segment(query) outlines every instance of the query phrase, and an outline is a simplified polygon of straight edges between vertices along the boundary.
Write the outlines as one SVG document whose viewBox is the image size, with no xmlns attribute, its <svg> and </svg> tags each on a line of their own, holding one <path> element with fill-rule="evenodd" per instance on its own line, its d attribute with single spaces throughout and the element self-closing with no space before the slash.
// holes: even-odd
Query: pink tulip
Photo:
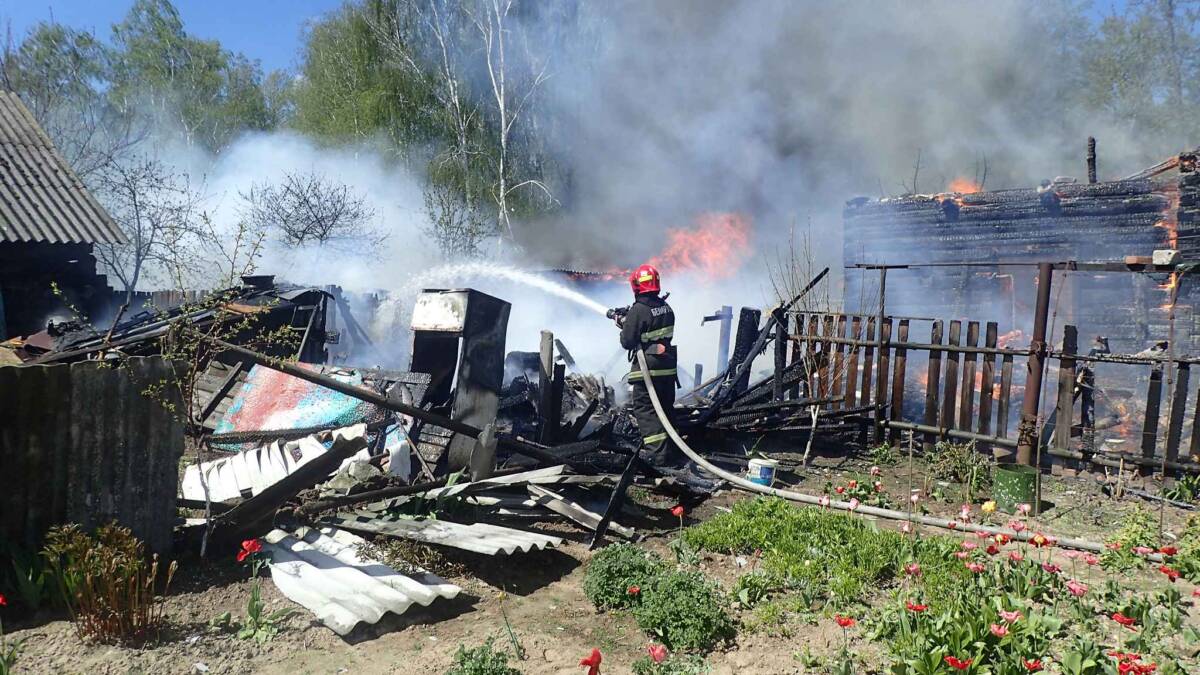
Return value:
<svg viewBox="0 0 1200 675">
<path fill-rule="evenodd" d="M 963 541 L 960 545 L 963 550 L 970 551 L 976 549 L 979 545 L 975 543 L 970 541 Z"/>
<path fill-rule="evenodd" d="M 1020 611 L 999 611 L 999 615 L 1005 622 L 1010 624 L 1023 618 L 1023 616 Z"/>
<path fill-rule="evenodd" d="M 856 510 L 860 506 L 860 501 L 856 498 L 851 498 L 849 501 L 849 510 L 852 511 Z"/>
<path fill-rule="evenodd" d="M 990 629 L 991 633 L 996 636 L 1002 638 L 1008 634 L 1009 630 L 1006 626 L 999 624 L 991 624 Z"/>
<path fill-rule="evenodd" d="M 1070 593 L 1076 597 L 1080 597 L 1087 593 L 1089 587 L 1077 581 L 1072 579 L 1066 583 L 1066 587 Z"/>
</svg>

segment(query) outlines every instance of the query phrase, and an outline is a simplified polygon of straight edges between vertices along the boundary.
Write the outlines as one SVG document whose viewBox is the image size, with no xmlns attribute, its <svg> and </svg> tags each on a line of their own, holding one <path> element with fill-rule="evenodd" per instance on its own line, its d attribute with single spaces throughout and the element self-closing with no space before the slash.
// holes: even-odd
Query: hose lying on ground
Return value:
<svg viewBox="0 0 1200 675">
<path fill-rule="evenodd" d="M 654 408 L 667 433 L 684 454 L 706 471 L 723 479 L 743 490 L 782 498 L 788 500 L 822 507 L 821 497 L 761 485 L 717 467 L 689 447 L 674 427 L 665 412 L 653 386 L 648 386 L 651 381 L 644 351 L 638 348 L 637 359 Z M 983 525 L 977 525 L 917 514 L 911 514 L 896 510 L 862 505 L 852 508 L 849 502 L 830 499 L 827 507 L 892 520 L 904 520 L 923 525 L 957 531 L 1003 534 L 1014 540 L 1028 541 L 1038 534 L 1027 531 L 1018 532 L 1002 528 Z M 1069 538 L 1056 538 L 1057 546 L 1099 553 L 1105 550 L 1102 544 L 1085 540 Z M 1162 556 L 1156 553 L 1145 556 L 1152 562 L 1162 562 Z"/>
</svg>

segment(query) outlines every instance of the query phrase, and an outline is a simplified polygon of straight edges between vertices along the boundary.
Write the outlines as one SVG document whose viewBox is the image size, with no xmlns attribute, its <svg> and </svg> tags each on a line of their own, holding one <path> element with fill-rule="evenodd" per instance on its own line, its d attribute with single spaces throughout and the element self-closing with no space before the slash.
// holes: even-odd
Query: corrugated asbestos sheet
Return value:
<svg viewBox="0 0 1200 675">
<path fill-rule="evenodd" d="M 179 460 L 183 452 L 184 428 L 160 402 L 142 394 L 149 385 L 171 381 L 169 364 L 159 358 L 133 358 L 120 368 L 89 361 L 67 365 L 0 366 L 0 467 L 4 481 L 0 491 L 0 536 L 29 547 L 37 547 L 48 527 L 70 521 L 92 527 L 114 520 L 129 528 L 155 552 L 169 551 L 176 502 Z M 163 395 L 178 399 L 177 388 L 165 386 Z"/>
<path fill-rule="evenodd" d="M 329 438 L 329 433 L 305 437 L 292 441 L 277 441 L 268 445 L 197 465 L 191 465 L 186 468 L 181 487 L 182 497 L 204 502 L 206 486 L 210 501 L 224 502 L 258 494 L 267 487 L 286 477 L 308 462 L 329 451 L 322 439 Z M 365 435 L 365 426 L 360 426 L 361 431 Z"/>
<path fill-rule="evenodd" d="M 414 604 L 426 607 L 438 598 L 451 599 L 458 595 L 461 588 L 419 568 L 403 574 L 377 560 L 365 557 L 358 550 L 363 540 L 353 534 L 333 528 L 316 529 L 301 527 L 291 533 L 277 528 L 264 537 L 265 549 L 271 557 L 272 580 L 285 596 L 309 610 L 339 635 L 347 635 L 359 622 L 375 623 L 386 613 L 402 614 Z"/>
<path fill-rule="evenodd" d="M 82 243 L 124 243 L 126 239 L 111 217 L 84 186 L 16 94 L 9 92 L 0 92 L 0 241 L 17 242 Z"/>
<path fill-rule="evenodd" d="M 426 543 L 449 546 L 487 555 L 508 554 L 558 546 L 563 542 L 561 538 L 482 523 L 467 525 L 446 521 L 430 519 L 419 520 L 391 517 L 383 513 L 368 511 L 358 511 L 351 514 L 340 514 L 324 519 L 327 523 L 348 530 L 405 538 Z"/>
</svg>

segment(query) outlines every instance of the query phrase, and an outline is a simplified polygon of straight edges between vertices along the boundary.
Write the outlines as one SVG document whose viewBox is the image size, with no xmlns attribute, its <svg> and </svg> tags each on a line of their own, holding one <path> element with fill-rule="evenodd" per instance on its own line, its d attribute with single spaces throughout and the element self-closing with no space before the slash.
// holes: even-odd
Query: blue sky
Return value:
<svg viewBox="0 0 1200 675">
<path fill-rule="evenodd" d="M 218 40 L 228 49 L 241 52 L 252 59 L 258 59 L 266 71 L 295 65 L 304 25 L 310 20 L 341 5 L 342 0 L 176 0 L 187 31 L 194 36 Z M 51 18 L 77 28 L 87 29 L 106 39 L 112 24 L 121 21 L 132 0 L 0 0 L 0 29 L 10 27 L 15 41 L 36 23 Z M 1114 11 L 1121 11 L 1129 0 L 1093 0 L 1090 13 L 1095 20 Z"/>
<path fill-rule="evenodd" d="M 340 6 L 342 0 L 176 0 L 186 31 L 198 37 L 218 40 L 228 49 L 241 52 L 252 59 L 259 59 L 265 71 L 294 65 L 301 41 L 301 33 L 306 22 Z M 50 18 L 73 27 L 92 31 L 99 37 L 107 40 L 111 25 L 121 20 L 131 4 L 131 0 L 0 0 L 0 29 L 10 28 L 15 42 L 31 27 Z"/>
</svg>

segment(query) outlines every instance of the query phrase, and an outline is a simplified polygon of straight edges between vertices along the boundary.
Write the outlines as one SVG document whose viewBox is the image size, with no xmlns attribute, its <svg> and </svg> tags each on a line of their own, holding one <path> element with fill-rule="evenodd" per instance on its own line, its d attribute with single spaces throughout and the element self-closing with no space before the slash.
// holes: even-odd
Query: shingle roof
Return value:
<svg viewBox="0 0 1200 675">
<path fill-rule="evenodd" d="M 15 93 L 0 91 L 0 242 L 99 243 L 124 243 L 126 238 L 111 217 L 89 192 Z"/>
</svg>

